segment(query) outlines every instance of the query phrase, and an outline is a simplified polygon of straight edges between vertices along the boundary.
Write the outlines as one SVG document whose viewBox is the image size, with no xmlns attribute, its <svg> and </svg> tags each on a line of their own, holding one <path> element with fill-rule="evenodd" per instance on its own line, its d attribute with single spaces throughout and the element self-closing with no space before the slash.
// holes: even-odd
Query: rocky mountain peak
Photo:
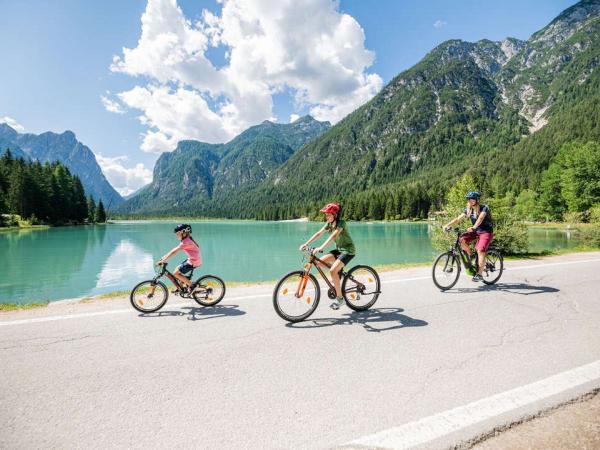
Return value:
<svg viewBox="0 0 600 450">
<path fill-rule="evenodd" d="M 15 130 L 7 124 L 5 123 L 0 123 L 0 135 L 5 136 L 16 136 L 17 134 L 16 130 Z"/>
<path fill-rule="evenodd" d="M 564 11 L 558 16 L 548 25 L 541 30 L 532 35 L 531 42 L 542 44 L 545 46 L 552 46 L 560 43 L 568 39 L 583 27 L 591 19 L 597 19 L 600 15 L 600 0 L 583 0 Z"/>
</svg>

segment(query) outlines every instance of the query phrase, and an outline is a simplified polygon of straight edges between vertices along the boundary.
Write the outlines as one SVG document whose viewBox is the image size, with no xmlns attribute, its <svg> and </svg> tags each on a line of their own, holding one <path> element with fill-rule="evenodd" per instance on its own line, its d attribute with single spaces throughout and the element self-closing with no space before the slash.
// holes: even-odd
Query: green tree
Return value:
<svg viewBox="0 0 600 450">
<path fill-rule="evenodd" d="M 79 177 L 75 176 L 73 178 L 73 193 L 72 198 L 73 203 L 72 207 L 74 216 L 73 218 L 79 223 L 82 223 L 88 216 L 87 202 L 84 189 Z"/>
<path fill-rule="evenodd" d="M 569 211 L 578 212 L 582 212 L 588 209 L 595 203 L 600 202 L 600 144 L 593 142 L 589 142 L 584 145 L 576 143 L 568 144 L 562 147 L 559 154 L 563 167 L 561 175 L 561 183 L 562 195 L 568 207 Z"/>
<path fill-rule="evenodd" d="M 102 200 L 100 200 L 97 207 L 96 216 L 96 222 L 101 223 L 105 223 L 106 221 L 106 214 Z"/>
<path fill-rule="evenodd" d="M 566 210 L 566 204 L 562 196 L 561 179 L 561 168 L 558 163 L 554 163 L 543 173 L 540 188 L 539 201 L 538 199 L 540 213 L 548 220 L 561 220 Z"/>
<path fill-rule="evenodd" d="M 88 221 L 93 224 L 96 220 L 96 204 L 91 194 L 88 198 L 87 204 L 88 208 Z"/>
<path fill-rule="evenodd" d="M 531 220 L 537 220 L 539 216 L 539 208 L 537 203 L 537 199 L 538 195 L 535 191 L 528 189 L 524 189 L 519 195 L 516 199 L 515 207 L 515 213 L 519 216 L 524 219 Z"/>
</svg>

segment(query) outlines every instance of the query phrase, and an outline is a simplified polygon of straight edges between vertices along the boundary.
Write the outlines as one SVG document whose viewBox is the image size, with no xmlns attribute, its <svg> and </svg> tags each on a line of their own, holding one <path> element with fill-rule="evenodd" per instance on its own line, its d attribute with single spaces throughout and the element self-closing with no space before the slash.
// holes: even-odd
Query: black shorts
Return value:
<svg viewBox="0 0 600 450">
<path fill-rule="evenodd" d="M 179 272 L 185 275 L 186 274 L 194 269 L 194 265 L 190 264 L 188 259 L 186 259 L 177 267 L 179 270 Z"/>
<path fill-rule="evenodd" d="M 345 252 L 340 252 L 340 251 L 336 249 L 328 252 L 328 253 L 333 255 L 337 260 L 339 260 L 346 265 L 353 259 L 355 255 L 351 255 Z"/>
</svg>

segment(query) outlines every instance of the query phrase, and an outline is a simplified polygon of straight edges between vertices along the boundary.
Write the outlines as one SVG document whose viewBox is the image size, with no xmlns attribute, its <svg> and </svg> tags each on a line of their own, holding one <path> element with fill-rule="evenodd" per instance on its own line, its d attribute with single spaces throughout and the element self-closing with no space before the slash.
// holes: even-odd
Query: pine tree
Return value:
<svg viewBox="0 0 600 450">
<path fill-rule="evenodd" d="M 96 213 L 96 222 L 101 223 L 105 223 L 106 221 L 106 214 L 102 200 L 100 200 L 98 204 L 97 210 Z"/>
<path fill-rule="evenodd" d="M 96 222 L 96 204 L 91 194 L 88 198 L 87 204 L 88 212 L 88 220 L 91 224 L 92 223 Z"/>
<path fill-rule="evenodd" d="M 85 192 L 83 186 L 79 177 L 75 176 L 73 178 L 73 201 L 74 219 L 79 223 L 83 222 L 87 218 L 88 214 L 87 202 L 85 196 Z"/>
</svg>

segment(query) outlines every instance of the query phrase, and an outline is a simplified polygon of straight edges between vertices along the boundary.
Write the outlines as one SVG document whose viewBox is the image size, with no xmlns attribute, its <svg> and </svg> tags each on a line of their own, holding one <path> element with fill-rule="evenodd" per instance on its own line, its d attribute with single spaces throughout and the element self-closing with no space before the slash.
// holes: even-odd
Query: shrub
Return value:
<svg viewBox="0 0 600 450">
<path fill-rule="evenodd" d="M 589 222 L 597 224 L 600 223 L 600 203 L 599 203 L 592 206 L 589 211 Z"/>
<path fill-rule="evenodd" d="M 589 245 L 600 248 L 600 223 L 593 223 L 592 225 L 582 230 L 582 237 L 584 242 Z"/>
<path fill-rule="evenodd" d="M 580 212 L 570 211 L 564 214 L 564 222 L 570 224 L 581 223 L 582 221 L 582 215 Z"/>
</svg>

